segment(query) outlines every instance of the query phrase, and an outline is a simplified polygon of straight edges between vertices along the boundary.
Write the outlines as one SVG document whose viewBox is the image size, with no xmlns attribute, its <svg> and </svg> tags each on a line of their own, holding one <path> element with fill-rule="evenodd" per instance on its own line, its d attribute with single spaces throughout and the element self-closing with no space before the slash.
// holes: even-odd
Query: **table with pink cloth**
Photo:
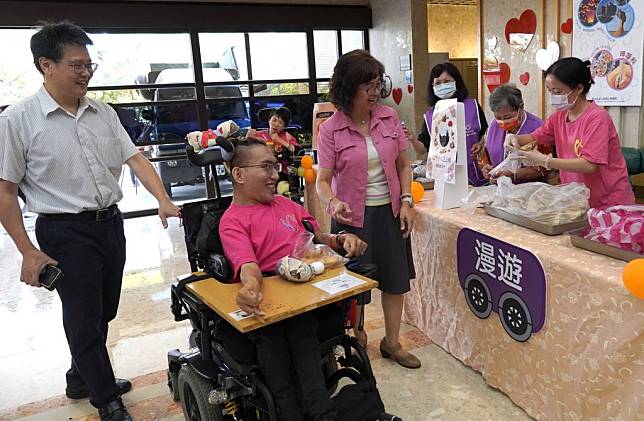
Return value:
<svg viewBox="0 0 644 421">
<path fill-rule="evenodd" d="M 625 262 L 573 247 L 567 235 L 550 237 L 486 215 L 481 208 L 473 215 L 464 209 L 442 210 L 432 207 L 433 192 L 426 191 L 424 200 L 417 205 L 419 216 L 418 225 L 411 237 L 417 276 L 406 298 L 403 319 L 422 330 L 436 344 L 467 365 L 482 373 L 488 384 L 501 390 L 534 418 L 552 420 L 644 420 L 644 301 L 633 296 L 623 286 L 621 276 Z M 457 235 L 464 226 L 530 251 L 538 257 L 544 268 L 547 280 L 546 320 L 542 330 L 533 334 L 527 342 L 516 342 L 506 334 L 496 313 L 484 320 L 477 318 L 467 306 L 457 273 Z"/>
</svg>

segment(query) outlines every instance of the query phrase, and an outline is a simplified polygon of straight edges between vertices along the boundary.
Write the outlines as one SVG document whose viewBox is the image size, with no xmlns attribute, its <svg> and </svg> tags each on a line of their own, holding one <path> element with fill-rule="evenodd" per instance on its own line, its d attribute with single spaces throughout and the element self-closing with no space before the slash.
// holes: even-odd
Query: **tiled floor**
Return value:
<svg viewBox="0 0 644 421">
<path fill-rule="evenodd" d="M 181 229 L 175 220 L 165 232 L 154 217 L 126 221 L 126 233 L 128 240 L 128 258 L 119 315 L 111 324 L 108 343 L 116 375 L 133 379 L 134 389 L 123 398 L 136 420 L 183 420 L 180 406 L 171 400 L 165 383 L 166 351 L 175 348 L 186 349 L 188 330 L 187 324 L 174 322 L 169 311 L 169 286 L 176 276 L 189 271 Z M 64 338 L 58 296 L 43 289 L 33 289 L 19 282 L 20 257 L 7 234 L 0 229 L 0 349 L 0 420 L 97 420 L 96 412 L 86 400 L 72 401 L 64 396 L 64 374 L 69 365 L 68 347 Z M 408 370 L 380 357 L 377 347 L 383 332 L 383 323 L 378 294 L 374 294 L 373 304 L 367 307 L 366 326 L 369 337 L 368 349 L 383 400 L 389 412 L 400 415 L 405 421 L 436 420 L 521 420 L 530 418 L 503 394 L 486 386 L 482 376 L 468 368 L 436 346 L 426 336 L 411 326 L 403 325 L 401 343 L 421 359 L 423 366 L 420 370 Z M 33 217 L 26 220 L 29 232 L 33 235 Z"/>
</svg>

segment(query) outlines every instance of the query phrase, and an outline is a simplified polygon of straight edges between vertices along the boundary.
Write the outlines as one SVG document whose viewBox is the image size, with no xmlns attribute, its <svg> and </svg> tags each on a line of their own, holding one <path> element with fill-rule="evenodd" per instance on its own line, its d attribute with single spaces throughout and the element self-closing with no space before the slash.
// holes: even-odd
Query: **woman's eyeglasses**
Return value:
<svg viewBox="0 0 644 421">
<path fill-rule="evenodd" d="M 379 80 L 379 81 L 366 84 L 359 85 L 359 89 L 363 90 L 369 93 L 380 93 L 382 90 L 384 86 L 384 82 L 383 80 Z"/>
</svg>

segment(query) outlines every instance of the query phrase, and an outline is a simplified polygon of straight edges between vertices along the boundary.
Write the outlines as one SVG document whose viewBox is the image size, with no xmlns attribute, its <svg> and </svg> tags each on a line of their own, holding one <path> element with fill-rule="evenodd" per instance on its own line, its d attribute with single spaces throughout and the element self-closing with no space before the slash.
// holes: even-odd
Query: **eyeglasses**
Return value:
<svg viewBox="0 0 644 421">
<path fill-rule="evenodd" d="M 260 168 L 265 172 L 270 174 L 274 171 L 278 173 L 282 171 L 282 163 L 278 162 L 272 163 L 267 162 L 265 163 L 252 165 L 238 166 L 238 168 Z"/>
<path fill-rule="evenodd" d="M 379 80 L 379 81 L 366 84 L 359 85 L 359 89 L 368 92 L 376 93 L 380 93 L 382 90 L 384 86 L 384 82 L 383 80 Z"/>
<path fill-rule="evenodd" d="M 90 73 L 94 73 L 98 67 L 98 63 L 94 63 L 84 64 L 77 63 L 75 64 L 68 64 L 68 66 L 73 68 L 74 72 L 77 74 L 82 74 L 84 70 L 88 71 Z"/>
</svg>

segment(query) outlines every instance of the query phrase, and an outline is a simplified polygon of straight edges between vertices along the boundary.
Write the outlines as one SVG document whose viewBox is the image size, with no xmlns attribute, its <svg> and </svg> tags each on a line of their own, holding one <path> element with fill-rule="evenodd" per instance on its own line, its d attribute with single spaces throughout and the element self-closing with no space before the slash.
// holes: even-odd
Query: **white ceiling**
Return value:
<svg viewBox="0 0 644 421">
<path fill-rule="evenodd" d="M 121 0 L 124 1 L 164 1 L 177 3 L 186 2 L 215 3 L 225 3 L 232 4 L 230 3 L 249 4 L 278 4 L 301 5 L 350 5 L 365 6 L 369 4 L 369 0 Z"/>
</svg>

